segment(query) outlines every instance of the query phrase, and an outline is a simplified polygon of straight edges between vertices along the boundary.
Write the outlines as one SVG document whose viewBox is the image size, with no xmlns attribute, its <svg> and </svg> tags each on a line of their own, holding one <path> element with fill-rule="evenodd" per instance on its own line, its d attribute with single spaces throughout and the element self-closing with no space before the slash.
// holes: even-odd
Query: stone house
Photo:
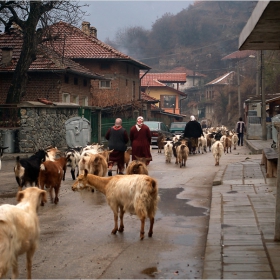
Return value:
<svg viewBox="0 0 280 280">
<path fill-rule="evenodd" d="M 141 90 L 146 94 L 156 99 L 160 100 L 159 107 L 161 109 L 168 113 L 176 114 L 181 116 L 181 100 L 187 97 L 187 94 L 178 90 L 180 83 L 184 83 L 186 81 L 186 77 L 185 73 L 147 73 L 146 75 L 142 74 L 141 79 Z"/>
</svg>

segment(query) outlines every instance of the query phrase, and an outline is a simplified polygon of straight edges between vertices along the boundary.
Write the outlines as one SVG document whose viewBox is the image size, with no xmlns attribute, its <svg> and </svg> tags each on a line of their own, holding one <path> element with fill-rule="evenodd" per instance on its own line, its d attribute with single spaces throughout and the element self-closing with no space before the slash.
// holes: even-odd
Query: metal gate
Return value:
<svg viewBox="0 0 280 280">
<path fill-rule="evenodd" d="M 109 128 L 113 126 L 115 122 L 115 118 L 102 118 L 101 116 L 101 142 L 104 144 L 106 144 L 107 140 L 106 141 L 105 136 Z M 98 141 L 98 114 L 96 113 L 92 113 L 91 120 L 91 139 L 93 143 L 97 143 Z M 122 119 L 122 125 L 126 130 L 128 134 L 129 135 L 131 127 L 136 124 L 134 119 Z"/>
<path fill-rule="evenodd" d="M 69 119 L 65 122 L 66 134 L 66 141 L 68 146 L 71 147 L 81 146 L 85 146 L 89 143 L 91 143 L 91 128 L 90 121 L 85 118 L 81 117 L 74 117 Z"/>
</svg>

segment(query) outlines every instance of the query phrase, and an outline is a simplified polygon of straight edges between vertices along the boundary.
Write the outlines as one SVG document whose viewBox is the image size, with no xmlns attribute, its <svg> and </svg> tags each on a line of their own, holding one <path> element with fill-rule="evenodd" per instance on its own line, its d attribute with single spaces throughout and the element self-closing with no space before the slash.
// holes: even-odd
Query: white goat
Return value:
<svg viewBox="0 0 280 280">
<path fill-rule="evenodd" d="M 206 137 L 202 136 L 198 138 L 198 152 L 204 154 L 204 152 L 207 153 L 207 142 Z"/>
<path fill-rule="evenodd" d="M 114 227 L 111 234 L 116 234 L 117 231 L 122 232 L 124 231 L 123 215 L 126 211 L 137 215 L 141 221 L 140 237 L 141 241 L 144 237 L 145 220 L 148 216 L 150 220 L 150 226 L 148 236 L 152 238 L 153 232 L 153 225 L 159 199 L 158 192 L 158 188 L 156 180 L 146 175 L 139 174 L 129 175 L 118 175 L 110 177 L 101 177 L 89 174 L 86 169 L 84 175 L 79 175 L 76 182 L 72 187 L 73 191 L 81 190 L 87 188 L 95 188 L 101 192 L 106 196 L 107 202 L 114 214 Z M 120 211 L 120 225 L 118 228 L 118 214 Z"/>
<path fill-rule="evenodd" d="M 220 141 L 216 141 L 216 143 L 215 141 L 211 148 L 213 155 L 215 159 L 215 164 L 216 166 L 219 165 L 219 161 L 221 157 L 224 152 L 224 148 L 223 145 Z"/>
<path fill-rule="evenodd" d="M 233 149 L 236 150 L 236 148 L 239 138 L 238 140 L 238 136 L 235 132 L 232 136 L 232 141 Z"/>
<path fill-rule="evenodd" d="M 166 161 L 166 163 L 171 163 L 171 161 L 173 150 L 172 151 L 173 147 L 173 142 L 171 141 L 166 141 L 164 146 L 164 150 Z"/>
<path fill-rule="evenodd" d="M 26 253 L 27 266 L 27 278 L 31 280 L 32 259 L 38 244 L 39 238 L 39 224 L 37 212 L 41 199 L 45 202 L 47 201 L 47 192 L 36 187 L 30 187 L 17 193 L 17 201 L 20 202 L 16 205 L 4 204 L 0 206 L 0 278 L 4 277 L 10 268 L 12 266 L 12 278 L 18 278 L 18 256 L 22 254 Z"/>
</svg>

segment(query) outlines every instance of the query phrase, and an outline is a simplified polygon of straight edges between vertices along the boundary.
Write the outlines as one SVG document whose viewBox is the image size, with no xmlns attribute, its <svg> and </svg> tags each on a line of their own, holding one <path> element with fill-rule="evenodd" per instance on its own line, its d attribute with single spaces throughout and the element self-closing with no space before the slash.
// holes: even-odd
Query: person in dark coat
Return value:
<svg viewBox="0 0 280 280">
<path fill-rule="evenodd" d="M 148 126 L 144 124 L 144 118 L 140 115 L 137 119 L 137 124 L 130 128 L 130 139 L 132 147 L 132 160 L 136 160 L 136 156 L 141 158 L 142 157 L 146 157 L 144 158 L 148 159 L 147 164 L 148 165 L 150 161 L 152 161 L 151 151 L 150 150 L 151 138 L 151 134 L 150 130 Z"/>
<path fill-rule="evenodd" d="M 122 119 L 118 118 L 115 121 L 115 125 L 108 130 L 105 136 L 105 137 L 108 141 L 108 146 L 111 151 L 113 148 L 113 152 L 111 152 L 109 156 L 108 171 L 108 176 L 112 176 L 112 168 L 115 162 L 116 163 L 119 171 L 119 174 L 123 174 L 124 170 L 124 154 L 127 148 L 127 144 L 129 140 L 129 138 L 127 132 L 122 126 Z"/>
<path fill-rule="evenodd" d="M 238 135 L 238 146 L 243 146 L 243 142 L 244 134 L 246 130 L 245 124 L 242 118 L 243 117 L 240 117 L 238 123 L 237 121 L 236 126 L 235 128 L 236 132 Z"/>
<path fill-rule="evenodd" d="M 194 116 L 190 116 L 190 121 L 186 124 L 184 132 L 184 138 L 188 138 L 188 144 L 190 152 L 191 155 L 191 153 L 195 154 L 196 149 L 198 146 L 198 138 L 202 136 L 204 136 L 201 125 L 196 120 Z"/>
</svg>

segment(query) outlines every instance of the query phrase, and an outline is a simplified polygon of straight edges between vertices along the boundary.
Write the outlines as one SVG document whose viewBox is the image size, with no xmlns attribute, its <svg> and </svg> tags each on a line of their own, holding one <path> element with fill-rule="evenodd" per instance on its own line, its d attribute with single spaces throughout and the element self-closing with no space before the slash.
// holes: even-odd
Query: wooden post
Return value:
<svg viewBox="0 0 280 280">
<path fill-rule="evenodd" d="M 277 168 L 276 193 L 276 205 L 275 222 L 275 226 L 274 241 L 280 241 L 280 152 L 279 154 L 280 148 L 279 150 L 280 144 L 280 122 L 275 122 L 274 125 L 278 133 L 277 136 L 277 142 L 278 160 Z"/>
</svg>

